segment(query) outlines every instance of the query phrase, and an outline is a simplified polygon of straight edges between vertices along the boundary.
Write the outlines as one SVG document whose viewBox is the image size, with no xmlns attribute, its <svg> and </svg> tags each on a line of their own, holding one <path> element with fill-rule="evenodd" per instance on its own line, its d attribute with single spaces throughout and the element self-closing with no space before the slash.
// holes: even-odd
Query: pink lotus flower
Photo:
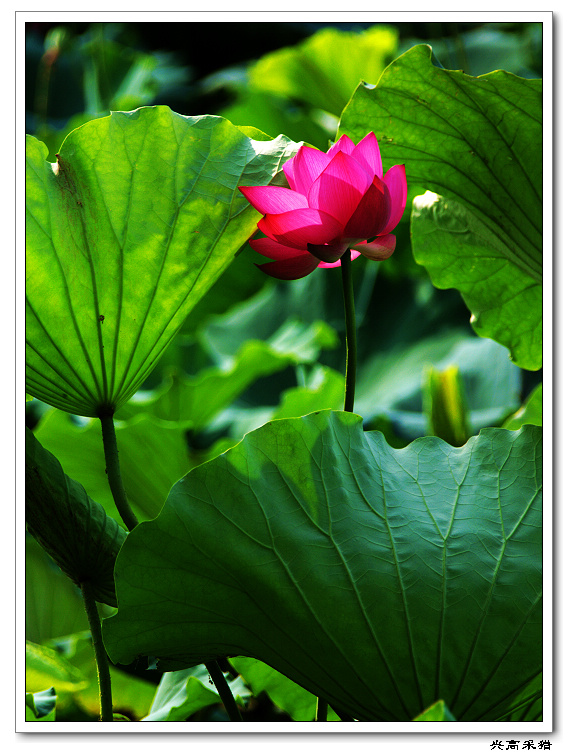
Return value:
<svg viewBox="0 0 568 755">
<path fill-rule="evenodd" d="M 246 198 L 264 216 L 257 226 L 267 237 L 249 241 L 253 250 L 275 261 L 258 266 L 266 273 L 278 279 L 296 279 L 306 276 L 318 267 L 328 268 L 340 266 L 340 257 L 351 248 L 351 260 L 362 255 L 374 260 L 385 260 L 395 250 L 396 238 L 391 232 L 401 220 L 407 200 L 407 187 L 404 165 L 395 165 L 383 175 L 381 155 L 375 134 L 371 132 L 356 145 L 344 134 L 326 153 L 303 145 L 296 155 L 282 166 L 291 188 L 272 186 L 238 187 Z"/>
</svg>

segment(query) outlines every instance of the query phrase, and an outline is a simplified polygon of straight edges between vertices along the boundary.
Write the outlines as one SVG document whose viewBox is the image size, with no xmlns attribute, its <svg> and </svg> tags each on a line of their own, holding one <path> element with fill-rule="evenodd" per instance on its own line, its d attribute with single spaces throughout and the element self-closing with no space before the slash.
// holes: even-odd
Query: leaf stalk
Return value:
<svg viewBox="0 0 568 755">
<path fill-rule="evenodd" d="M 113 722 L 113 712 L 111 682 L 109 663 L 102 637 L 101 622 L 91 584 L 86 581 L 81 583 L 81 591 L 91 633 L 95 656 L 99 688 L 100 714 L 99 720 L 105 722 Z"/>
<path fill-rule="evenodd" d="M 222 702 L 231 721 L 242 722 L 242 717 L 238 708 L 226 679 L 217 661 L 212 661 L 205 664 L 205 665 L 218 692 Z"/>
<path fill-rule="evenodd" d="M 345 316 L 346 338 L 346 360 L 344 412 L 353 412 L 354 405 L 357 359 L 356 317 L 354 301 L 351 258 L 351 252 L 348 248 L 341 258 L 341 268 Z"/>
<path fill-rule="evenodd" d="M 139 523 L 128 502 L 121 475 L 116 434 L 112 413 L 102 413 L 99 417 L 101 424 L 107 475 L 110 489 L 117 509 L 126 527 L 130 531 L 136 527 Z"/>
</svg>

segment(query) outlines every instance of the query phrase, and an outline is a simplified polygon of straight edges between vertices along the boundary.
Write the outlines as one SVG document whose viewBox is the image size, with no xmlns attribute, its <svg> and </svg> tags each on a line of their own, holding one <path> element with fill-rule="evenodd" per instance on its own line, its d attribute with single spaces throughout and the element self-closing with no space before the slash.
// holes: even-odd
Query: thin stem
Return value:
<svg viewBox="0 0 568 755">
<path fill-rule="evenodd" d="M 85 609 L 87 615 L 91 633 L 95 656 L 99 686 L 100 714 L 99 720 L 104 722 L 113 721 L 112 696 L 110 670 L 107 655 L 104 646 L 102 636 L 101 623 L 95 599 L 89 582 L 82 582 L 81 588 Z"/>
<path fill-rule="evenodd" d="M 348 249 L 341 258 L 341 266 L 345 315 L 346 335 L 346 366 L 344 411 L 353 412 L 355 392 L 357 357 L 356 324 L 351 264 L 351 251 Z"/>
<path fill-rule="evenodd" d="M 345 385 L 344 411 L 353 412 L 355 391 L 357 358 L 356 322 L 351 263 L 351 250 L 347 249 L 341 258 L 342 283 L 345 315 L 346 337 L 346 362 Z M 316 721 L 327 721 L 327 702 L 321 698 L 317 698 L 316 715 Z"/>
<path fill-rule="evenodd" d="M 242 718 L 226 679 L 217 661 L 212 661 L 205 664 L 205 665 L 218 692 L 222 702 L 231 721 L 235 721 L 242 722 Z"/>
<path fill-rule="evenodd" d="M 316 706 L 316 722 L 322 721 L 327 722 L 328 712 L 328 704 L 325 700 L 318 696 Z"/>
<path fill-rule="evenodd" d="M 120 468 L 116 435 L 113 419 L 113 415 L 104 413 L 99 416 L 101 424 L 107 476 L 116 507 L 124 523 L 130 532 L 138 523 L 137 519 L 129 505 L 123 485 Z"/>
</svg>

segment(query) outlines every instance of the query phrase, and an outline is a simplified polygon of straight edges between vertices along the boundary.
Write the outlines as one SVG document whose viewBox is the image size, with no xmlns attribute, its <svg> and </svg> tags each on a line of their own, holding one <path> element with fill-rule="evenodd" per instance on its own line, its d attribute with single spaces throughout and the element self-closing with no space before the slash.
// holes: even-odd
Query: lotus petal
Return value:
<svg viewBox="0 0 568 755">
<path fill-rule="evenodd" d="M 331 160 L 329 155 L 313 148 L 302 146 L 294 158 L 285 163 L 283 167 L 284 172 L 288 179 L 291 189 L 303 194 L 307 196 L 308 191 L 315 180 L 327 166 Z"/>
<path fill-rule="evenodd" d="M 327 154 L 332 157 L 339 152 L 341 152 L 350 155 L 355 148 L 354 142 L 345 134 L 340 137 L 340 139 L 328 150 Z"/>
<path fill-rule="evenodd" d="M 263 233 L 279 243 L 300 249 L 306 250 L 308 243 L 319 245 L 334 241 L 342 231 L 342 225 L 332 216 L 320 210 L 308 208 L 275 215 L 267 215 L 259 221 L 258 227 Z"/>
<path fill-rule="evenodd" d="M 391 201 L 388 187 L 376 176 L 373 182 L 359 203 L 344 230 L 344 237 L 358 240 L 367 239 L 382 233 L 391 216 Z"/>
<path fill-rule="evenodd" d="M 292 258 L 284 259 L 256 266 L 264 272 L 274 278 L 284 280 L 295 280 L 306 276 L 315 270 L 319 261 L 309 253 L 304 253 Z"/>
<path fill-rule="evenodd" d="M 382 160 L 377 140 L 374 133 L 370 132 L 367 136 L 362 139 L 355 147 L 351 154 L 359 163 L 369 167 L 373 174 L 382 179 L 383 175 Z"/>
<path fill-rule="evenodd" d="M 348 248 L 347 244 L 343 242 L 333 244 L 328 244 L 320 245 L 308 244 L 308 251 L 320 260 L 324 262 L 333 263 L 340 259 Z"/>
<path fill-rule="evenodd" d="M 262 255 L 270 258 L 274 260 L 281 260 L 290 258 L 298 255 L 298 249 L 294 247 L 290 247 L 279 243 L 269 238 L 260 238 L 258 239 L 254 239 L 249 242 L 254 251 Z"/>
<path fill-rule="evenodd" d="M 389 220 L 382 233 L 390 233 L 400 221 L 404 212 L 407 200 L 407 185 L 405 167 L 404 165 L 395 165 L 388 170 L 383 179 L 388 188 L 391 199 L 391 212 Z"/>
<path fill-rule="evenodd" d="M 372 181 L 372 176 L 355 160 L 342 152 L 338 152 L 313 184 L 307 196 L 310 207 L 323 210 L 334 217 L 345 225 L 357 207 Z"/>
<path fill-rule="evenodd" d="M 393 233 L 387 235 L 381 236 L 372 242 L 365 242 L 356 245 L 356 249 L 369 259 L 377 261 L 385 260 L 391 256 L 395 249 L 396 243 L 396 237 Z"/>
<path fill-rule="evenodd" d="M 331 263 L 322 262 L 321 261 L 317 268 L 336 268 L 341 266 L 341 259 Z M 351 250 L 351 261 L 355 260 L 361 253 L 355 250 Z"/>
<path fill-rule="evenodd" d="M 308 207 L 308 203 L 306 199 L 303 195 L 289 189 L 283 187 L 271 186 L 258 186 L 244 187 L 238 187 L 241 192 L 252 205 L 262 214 L 277 214 L 287 212 L 296 209 Z"/>
</svg>

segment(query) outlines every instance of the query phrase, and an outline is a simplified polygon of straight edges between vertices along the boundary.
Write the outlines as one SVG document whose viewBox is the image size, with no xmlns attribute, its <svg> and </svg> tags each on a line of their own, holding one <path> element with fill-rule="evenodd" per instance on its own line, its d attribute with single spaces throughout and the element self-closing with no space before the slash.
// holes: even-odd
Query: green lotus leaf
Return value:
<svg viewBox="0 0 568 755">
<path fill-rule="evenodd" d="M 126 537 L 126 532 L 114 520 L 107 516 L 103 508 L 89 497 L 81 485 L 65 475 L 57 458 L 43 448 L 30 430 L 26 428 L 26 525 L 29 532 L 44 548 L 63 571 L 79 586 L 84 582 L 90 582 L 96 601 L 116 606 L 113 571 L 117 554 Z"/>
<path fill-rule="evenodd" d="M 46 162 L 47 147 L 32 136 L 27 138 L 26 169 L 26 338 L 27 390 L 35 397 L 71 413 L 90 417 L 113 412 L 137 390 L 192 309 L 255 230 L 258 214 L 237 190 L 239 185 L 267 185 L 298 146 L 283 136 L 273 140 L 254 140 L 224 118 L 213 116 L 180 116 L 162 105 L 117 113 L 90 122 L 72 132 L 63 143 L 55 164 Z"/>
<path fill-rule="evenodd" d="M 453 206 L 442 217 L 432 218 L 418 207 L 412 221 L 412 241 L 415 258 L 427 269 L 437 287 L 459 289 L 473 314 L 477 331 L 509 347 L 518 366 L 536 370 L 542 365 L 542 270 L 543 266 L 542 141 L 542 80 L 521 78 L 501 70 L 475 77 L 434 65 L 430 46 L 417 45 L 396 59 L 384 72 L 374 89 L 361 84 L 342 114 L 339 131 L 358 141 L 372 130 L 377 135 L 385 167 L 404 163 L 409 184 L 436 193 Z M 438 220 L 435 233 L 432 220 Z"/>
<path fill-rule="evenodd" d="M 471 325 L 479 336 L 491 338 L 508 348 L 513 362 L 526 369 L 536 370 L 542 366 L 542 282 L 526 271 L 515 265 L 509 258 L 509 251 L 489 227 L 461 204 L 429 192 L 414 200 L 411 223 L 414 256 L 418 263 L 425 265 L 435 286 L 442 289 L 459 288 L 465 302 L 472 314 Z"/>
<path fill-rule="evenodd" d="M 346 714 L 363 721 L 409 721 L 441 698 L 458 721 L 494 720 L 507 713 L 542 670 L 542 626 L 541 429 L 528 425 L 515 432 L 488 428 L 457 449 L 434 437 L 418 439 L 404 449 L 391 449 L 380 432 L 363 432 L 361 417 L 348 413 L 324 410 L 302 418 L 271 421 L 219 457 L 196 468 L 174 486 L 158 518 L 139 525 L 128 537 L 115 566 L 119 612 L 103 622 L 104 642 L 114 663 L 129 663 L 138 656 L 154 655 L 165 670 L 181 669 L 222 656 L 248 656 L 260 660 Z"/>
</svg>

